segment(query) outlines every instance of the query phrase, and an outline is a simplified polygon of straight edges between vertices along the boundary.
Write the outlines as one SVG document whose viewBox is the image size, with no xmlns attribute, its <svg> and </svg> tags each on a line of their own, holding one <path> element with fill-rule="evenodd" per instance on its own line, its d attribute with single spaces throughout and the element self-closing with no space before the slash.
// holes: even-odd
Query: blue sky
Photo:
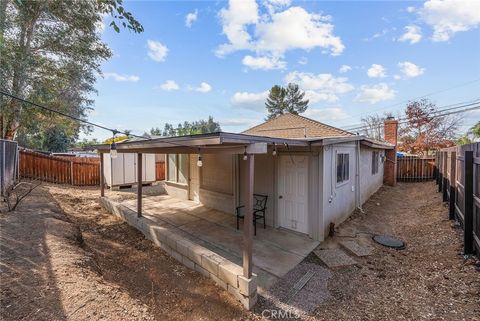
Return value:
<svg viewBox="0 0 480 321">
<path fill-rule="evenodd" d="M 377 1 L 331 1 L 243 0 L 239 1 L 127 1 L 125 5 L 144 26 L 145 32 L 136 34 L 123 30 L 118 34 L 111 29 L 106 18 L 102 38 L 114 52 L 113 57 L 102 65 L 104 77 L 98 80 L 95 110 L 88 116 L 91 121 L 141 134 L 153 127 L 163 127 L 166 122 L 177 124 L 186 120 L 191 121 L 212 116 L 219 121 L 224 131 L 238 132 L 261 122 L 265 117 L 264 99 L 269 88 L 276 84 L 284 85 L 289 81 L 298 83 L 311 101 L 305 116 L 339 127 L 358 124 L 362 116 L 386 111 L 396 113 L 403 109 L 407 100 L 443 90 L 428 97 L 440 107 L 451 104 L 480 98 L 480 81 L 471 82 L 480 78 L 480 1 L 434 0 L 423 2 Z M 480 111 L 465 114 L 463 130 L 480 118 Z M 112 134 L 96 129 L 88 138 L 106 138 Z"/>
</svg>

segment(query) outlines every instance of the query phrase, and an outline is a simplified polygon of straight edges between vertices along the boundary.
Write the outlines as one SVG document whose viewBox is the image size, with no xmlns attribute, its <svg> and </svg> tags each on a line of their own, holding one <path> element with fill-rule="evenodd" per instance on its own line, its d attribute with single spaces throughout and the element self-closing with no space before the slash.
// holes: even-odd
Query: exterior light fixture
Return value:
<svg viewBox="0 0 480 321">
<path fill-rule="evenodd" d="M 274 142 L 272 155 L 275 156 L 277 155 L 276 145 Z"/>
<path fill-rule="evenodd" d="M 115 136 L 117 132 L 115 131 L 113 131 L 112 143 L 110 145 L 110 156 L 112 159 L 116 159 L 118 156 L 117 150 L 117 146 L 115 140 Z"/>
<path fill-rule="evenodd" d="M 197 165 L 198 167 L 202 167 L 203 165 L 201 153 L 200 148 L 198 150 L 198 156 Z"/>
<path fill-rule="evenodd" d="M 245 162 L 248 158 L 246 148 L 245 146 L 245 150 L 243 154 L 243 160 L 245 160 Z"/>
</svg>

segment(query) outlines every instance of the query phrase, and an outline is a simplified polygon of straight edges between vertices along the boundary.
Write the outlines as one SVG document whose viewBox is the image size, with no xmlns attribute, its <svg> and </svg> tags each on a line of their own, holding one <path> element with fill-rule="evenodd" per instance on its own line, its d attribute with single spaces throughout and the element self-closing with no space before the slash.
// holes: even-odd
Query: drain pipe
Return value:
<svg viewBox="0 0 480 321">
<path fill-rule="evenodd" d="M 360 141 L 359 139 L 356 143 L 356 177 L 355 181 L 356 189 L 355 197 L 356 201 L 356 208 L 359 209 L 362 214 L 364 213 L 361 202 L 361 192 L 360 171 Z"/>
</svg>

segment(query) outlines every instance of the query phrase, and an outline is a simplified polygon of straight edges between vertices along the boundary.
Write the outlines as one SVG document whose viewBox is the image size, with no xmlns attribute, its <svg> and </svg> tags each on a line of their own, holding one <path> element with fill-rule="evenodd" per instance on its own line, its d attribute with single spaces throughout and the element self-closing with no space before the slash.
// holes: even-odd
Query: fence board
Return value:
<svg viewBox="0 0 480 321">
<path fill-rule="evenodd" d="M 156 162 L 155 166 L 156 178 L 157 181 L 164 180 L 165 180 L 165 162 L 161 161 L 163 162 Z"/>
<path fill-rule="evenodd" d="M 90 186 L 99 185 L 100 181 L 100 166 L 99 159 L 93 159 L 78 157 L 63 157 L 47 155 L 27 150 L 20 150 L 20 176 L 26 178 L 34 179 L 59 184 L 68 184 L 80 186 Z"/>
<path fill-rule="evenodd" d="M 474 143 L 440 150 L 436 158 L 438 173 L 438 177 L 443 178 L 438 180 L 439 190 L 444 192 L 444 201 L 448 201 L 450 205 L 449 217 L 457 220 L 464 230 L 464 254 L 470 254 L 475 253 L 480 254 L 480 143 Z"/>
<path fill-rule="evenodd" d="M 423 181 L 430 180 L 435 178 L 435 158 L 431 157 L 427 158 L 422 158 L 415 156 L 405 156 L 397 158 L 397 180 L 402 181 Z"/>
</svg>

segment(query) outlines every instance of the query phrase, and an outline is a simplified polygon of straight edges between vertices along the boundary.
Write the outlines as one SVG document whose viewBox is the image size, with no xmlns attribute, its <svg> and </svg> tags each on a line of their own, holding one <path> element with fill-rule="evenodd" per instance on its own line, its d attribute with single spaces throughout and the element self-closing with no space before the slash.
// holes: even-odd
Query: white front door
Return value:
<svg viewBox="0 0 480 321">
<path fill-rule="evenodd" d="M 308 156 L 295 156 L 280 156 L 279 176 L 278 185 L 278 212 L 279 226 L 303 233 L 308 233 Z"/>
<path fill-rule="evenodd" d="M 196 155 L 191 154 L 190 156 L 189 169 L 189 199 L 197 202 L 201 201 L 199 199 L 199 168 L 197 165 L 198 156 Z"/>
</svg>

